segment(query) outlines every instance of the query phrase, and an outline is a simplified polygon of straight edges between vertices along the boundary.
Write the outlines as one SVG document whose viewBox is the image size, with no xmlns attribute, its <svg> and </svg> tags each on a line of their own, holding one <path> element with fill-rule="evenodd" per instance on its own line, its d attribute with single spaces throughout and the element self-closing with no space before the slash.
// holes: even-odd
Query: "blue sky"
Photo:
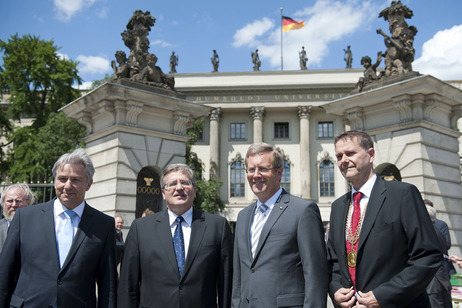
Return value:
<svg viewBox="0 0 462 308">
<path fill-rule="evenodd" d="M 260 70 L 265 71 L 281 70 L 280 19 L 282 6 L 284 15 L 306 23 L 304 28 L 287 32 L 283 34 L 284 52 L 284 70 L 299 70 L 298 52 L 304 45 L 308 56 L 308 69 L 345 69 L 344 50 L 350 44 L 353 54 L 353 68 L 361 68 L 360 61 L 362 56 L 369 55 L 374 61 L 378 51 L 385 51 L 383 38 L 375 32 L 380 27 L 388 34 L 388 23 L 378 16 L 379 12 L 390 5 L 391 0 L 307 0 L 303 1 L 289 0 L 178 1 L 116 0 L 20 0 L 16 1 L 3 1 L 0 23 L 0 40 L 6 40 L 14 34 L 31 34 L 46 40 L 54 40 L 56 46 L 61 47 L 60 53 L 79 63 L 79 74 L 87 84 L 113 72 L 110 64 L 117 50 L 127 51 L 120 34 L 124 31 L 129 20 L 135 10 L 150 11 L 156 22 L 150 33 L 150 52 L 156 54 L 159 59 L 158 64 L 167 74 L 170 54 L 174 50 L 179 56 L 178 73 L 202 73 L 212 71 L 211 56 L 214 48 L 220 56 L 219 72 L 252 71 L 251 52 L 258 48 L 262 64 Z M 416 54 L 414 69 L 424 74 L 430 74 L 444 80 L 462 80 L 462 0 L 401 0 L 414 12 L 414 16 L 406 22 L 418 28 L 414 43 Z"/>
</svg>

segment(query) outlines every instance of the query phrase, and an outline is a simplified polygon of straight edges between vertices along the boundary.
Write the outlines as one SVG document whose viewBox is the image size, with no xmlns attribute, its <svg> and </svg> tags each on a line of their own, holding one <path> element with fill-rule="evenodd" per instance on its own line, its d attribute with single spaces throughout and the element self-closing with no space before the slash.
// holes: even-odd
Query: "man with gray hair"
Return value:
<svg viewBox="0 0 462 308">
<path fill-rule="evenodd" d="M 85 200 L 85 194 L 90 188 L 93 182 L 94 167 L 89 157 L 82 148 L 62 155 L 52 169 L 55 181 L 56 198 L 48 202 L 19 209 L 13 218 L 0 258 L 0 307 L 115 307 L 116 295 L 115 236 L 114 219 L 89 206 Z"/>
<path fill-rule="evenodd" d="M 16 211 L 18 208 L 28 206 L 35 202 L 35 197 L 27 184 L 20 183 L 8 186 L 1 198 L 1 203 L 3 210 L 2 209 L 4 218 L 0 219 L 0 254 L 6 239 L 8 229 Z"/>
</svg>

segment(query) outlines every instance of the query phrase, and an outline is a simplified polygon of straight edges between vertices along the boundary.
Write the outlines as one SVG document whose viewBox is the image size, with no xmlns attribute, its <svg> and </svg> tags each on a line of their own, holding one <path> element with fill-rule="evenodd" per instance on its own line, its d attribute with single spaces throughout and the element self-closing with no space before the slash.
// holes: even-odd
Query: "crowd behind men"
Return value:
<svg viewBox="0 0 462 308">
<path fill-rule="evenodd" d="M 337 136 L 334 142 L 338 168 L 352 186 L 350 191 L 336 200 L 332 205 L 329 230 L 325 235 L 317 203 L 290 195 L 280 186 L 284 153 L 281 148 L 265 143 L 254 144 L 249 147 L 245 159 L 247 181 L 257 200 L 240 212 L 237 219 L 234 240 L 227 220 L 219 215 L 206 213 L 192 206 L 196 193 L 195 172 L 185 164 L 172 164 L 165 167 L 161 177 L 162 193 L 167 209 L 134 220 L 124 242 L 122 231 L 123 216 L 110 217 L 91 207 L 84 199 L 93 182 L 94 166 L 83 149 L 62 155 L 53 168 L 57 198 L 48 202 L 31 206 L 35 199 L 26 184 L 12 185 L 4 193 L 1 199 L 5 218 L 0 221 L 0 307 L 221 307 L 326 307 L 328 293 L 335 307 L 432 307 L 426 289 L 444 263 L 442 251 L 447 254 L 447 241 L 435 225 L 434 210 L 427 210 L 416 186 L 398 181 L 385 181 L 374 173 L 375 151 L 371 137 L 363 131 L 348 131 Z M 453 262 L 462 268 L 462 258 L 451 256 Z M 120 277 L 117 283 L 117 266 L 120 262 Z"/>
</svg>

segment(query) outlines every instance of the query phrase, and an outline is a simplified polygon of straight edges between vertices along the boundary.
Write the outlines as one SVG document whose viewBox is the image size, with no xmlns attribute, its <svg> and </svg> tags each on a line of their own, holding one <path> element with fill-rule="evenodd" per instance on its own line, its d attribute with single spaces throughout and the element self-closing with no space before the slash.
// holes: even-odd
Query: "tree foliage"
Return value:
<svg viewBox="0 0 462 308">
<path fill-rule="evenodd" d="M 205 180 L 202 173 L 203 171 L 203 166 L 196 153 L 192 152 L 191 148 L 198 139 L 199 136 L 202 132 L 204 123 L 204 119 L 199 119 L 194 122 L 192 127 L 188 129 L 187 134 L 189 139 L 186 145 L 186 164 L 192 168 L 196 175 L 196 197 L 193 206 L 209 213 L 216 213 L 221 212 L 224 208 L 224 203 L 221 199 L 219 193 L 219 188 L 221 187 L 222 183 L 221 179 L 212 176 L 209 180 Z"/>
<path fill-rule="evenodd" d="M 9 116 L 14 120 L 20 120 L 24 113 L 35 118 L 32 127 L 37 130 L 46 123 L 48 116 L 79 96 L 78 90 L 73 88 L 73 84 L 81 84 L 81 79 L 78 75 L 77 62 L 59 57 L 58 48 L 54 44 L 53 40 L 45 41 L 36 36 L 26 35 L 20 37 L 16 33 L 7 42 L 0 40 L 0 49 L 3 53 L 3 65 L 0 69 L 0 88 L 3 93 L 9 93 L 11 105 L 8 111 Z"/>
<path fill-rule="evenodd" d="M 15 181 L 34 180 L 39 176 L 43 179 L 43 175 L 47 175 L 51 176 L 51 169 L 56 161 L 62 154 L 70 152 L 76 148 L 86 146 L 82 140 L 85 135 L 86 131 L 85 127 L 81 125 L 74 120 L 69 119 L 62 113 L 52 113 L 49 118 L 45 126 L 41 127 L 36 134 L 33 128 L 28 126 L 17 129 L 13 135 L 12 139 L 17 145 L 12 153 L 7 159 L 9 170 L 8 174 L 11 179 Z"/>
<path fill-rule="evenodd" d="M 54 163 L 61 154 L 71 151 L 77 146 L 83 146 L 81 139 L 85 134 L 85 128 L 76 122 L 68 119 L 57 110 L 79 97 L 79 91 L 73 88 L 74 84 L 81 84 L 81 79 L 78 75 L 77 63 L 62 57 L 58 54 L 58 50 L 53 41 L 45 41 L 36 36 L 26 35 L 19 37 L 16 33 L 7 42 L 0 40 L 0 50 L 3 54 L 3 64 L 0 68 L 0 90 L 3 97 L 8 94 L 8 105 L 1 110 L 0 121 L 0 133 L 9 140 L 6 144 L 1 144 L 0 171 L 2 178 L 7 177 L 14 181 L 26 181 L 40 175 L 49 174 Z M 12 122 L 19 125 L 24 117 L 33 118 L 32 126 L 13 126 Z M 6 150 L 7 146 L 13 147 Z"/>
</svg>

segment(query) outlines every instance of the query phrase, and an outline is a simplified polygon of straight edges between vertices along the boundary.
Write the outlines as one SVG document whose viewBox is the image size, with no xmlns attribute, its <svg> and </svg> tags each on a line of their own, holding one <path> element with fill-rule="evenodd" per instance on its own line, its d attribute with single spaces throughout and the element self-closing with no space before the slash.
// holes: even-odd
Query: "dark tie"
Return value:
<svg viewBox="0 0 462 308">
<path fill-rule="evenodd" d="M 177 263 L 180 275 L 181 276 L 183 271 L 185 260 L 185 253 L 184 240 L 182 228 L 181 223 L 185 220 L 180 216 L 176 218 L 177 225 L 176 228 L 174 232 L 173 240 L 174 248 L 176 256 Z"/>
<path fill-rule="evenodd" d="M 355 192 L 353 195 L 353 205 L 354 205 L 352 217 L 351 222 L 351 230 L 352 230 L 351 234 L 355 234 L 357 228 L 360 220 L 361 214 L 360 201 L 362 197 L 363 194 L 360 192 Z M 357 248 L 359 240 L 359 239 L 352 245 L 348 240 L 347 243 L 347 253 L 353 250 L 357 252 Z M 354 267 L 350 267 L 349 265 L 349 270 L 352 281 L 355 286 L 355 280 L 356 266 Z"/>
</svg>

